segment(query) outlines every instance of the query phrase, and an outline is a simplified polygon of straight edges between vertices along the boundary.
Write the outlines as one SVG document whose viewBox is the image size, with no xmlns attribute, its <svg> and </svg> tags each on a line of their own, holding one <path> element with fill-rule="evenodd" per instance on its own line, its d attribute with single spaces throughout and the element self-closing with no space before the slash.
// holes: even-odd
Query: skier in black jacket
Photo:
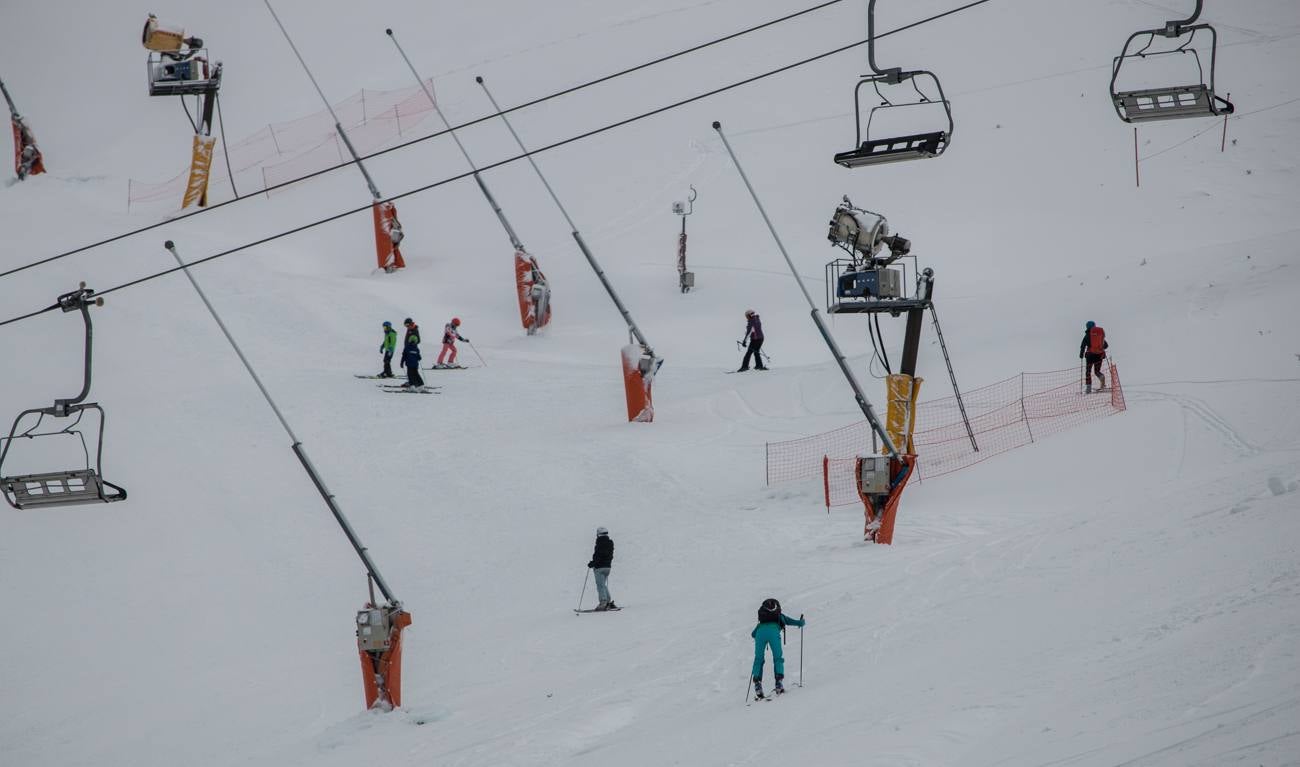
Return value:
<svg viewBox="0 0 1300 767">
<path fill-rule="evenodd" d="M 588 565 L 594 572 L 599 602 L 596 611 L 616 610 L 621 609 L 613 601 L 609 593 L 607 582 L 610 573 L 614 551 L 614 544 L 605 527 L 598 527 L 592 558 Z"/>
</svg>

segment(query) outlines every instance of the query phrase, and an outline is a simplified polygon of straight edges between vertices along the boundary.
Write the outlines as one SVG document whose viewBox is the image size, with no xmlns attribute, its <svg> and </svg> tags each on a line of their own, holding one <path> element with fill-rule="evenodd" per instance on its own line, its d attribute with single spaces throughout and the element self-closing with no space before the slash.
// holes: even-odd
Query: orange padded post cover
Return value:
<svg viewBox="0 0 1300 767">
<path fill-rule="evenodd" d="M 908 470 L 891 490 L 882 509 L 876 509 L 870 497 L 859 490 L 859 494 L 865 508 L 864 539 L 882 544 L 891 544 L 899 501 L 903 490 L 915 470 L 916 455 L 904 454 L 901 461 L 890 460 L 890 469 L 891 477 L 897 477 L 905 465 Z M 877 518 L 880 522 L 879 527 L 873 532 L 870 527 Z M 855 473 L 860 477 L 860 466 L 855 467 Z"/>
<path fill-rule="evenodd" d="M 654 414 L 652 399 L 652 377 L 647 380 L 640 371 L 639 365 L 643 355 L 642 347 L 636 344 L 630 344 L 622 348 L 621 352 L 628 422 L 652 422 Z"/>
<path fill-rule="evenodd" d="M 390 272 L 406 267 L 400 251 L 399 244 L 403 236 L 401 225 L 397 218 L 395 207 L 391 202 L 377 202 L 372 205 L 374 221 L 378 268 Z"/>
<path fill-rule="evenodd" d="M 524 251 L 520 250 L 515 252 L 515 271 L 518 300 L 522 324 L 525 330 L 539 329 L 545 327 L 551 319 L 551 310 L 549 300 L 541 317 L 536 317 L 535 308 L 532 296 L 532 288 L 535 282 L 545 285 L 546 281 L 535 258 Z"/>
<path fill-rule="evenodd" d="M 367 710 L 375 707 L 394 708 L 400 706 L 401 694 L 402 630 L 411 624 L 411 615 L 403 610 L 396 613 L 393 617 L 390 633 L 390 647 L 376 658 L 371 653 L 359 648 L 359 652 L 363 674 L 363 684 Z M 383 679 L 384 689 L 380 688 L 378 679 Z"/>
<path fill-rule="evenodd" d="M 30 170 L 27 175 L 34 175 L 46 172 L 43 162 L 43 157 L 36 147 L 34 139 L 24 125 L 17 119 L 11 119 L 14 139 L 15 165 L 15 173 L 21 176 L 23 161 L 23 151 L 25 146 L 30 144 L 35 152 L 35 157 Z"/>
</svg>

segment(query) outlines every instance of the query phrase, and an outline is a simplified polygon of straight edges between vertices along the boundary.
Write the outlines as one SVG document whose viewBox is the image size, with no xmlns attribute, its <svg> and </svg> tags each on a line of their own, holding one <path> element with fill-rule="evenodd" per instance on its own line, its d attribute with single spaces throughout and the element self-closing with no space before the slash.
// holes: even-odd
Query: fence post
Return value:
<svg viewBox="0 0 1300 767">
<path fill-rule="evenodd" d="M 400 116 L 399 105 L 395 104 L 393 109 L 397 127 L 399 138 L 402 134 L 402 130 L 400 122 Z"/>
<path fill-rule="evenodd" d="M 1020 375 L 1020 404 L 1022 415 L 1031 443 L 1035 442 L 1025 406 L 1024 377 L 1023 371 Z"/>
<path fill-rule="evenodd" d="M 828 515 L 830 513 L 831 503 L 830 499 L 829 478 L 829 459 L 827 455 L 823 455 L 823 473 L 824 495 Z"/>
<path fill-rule="evenodd" d="M 268 130 L 273 141 L 273 143 L 277 151 L 277 155 L 282 155 L 283 153 L 278 143 L 278 140 L 274 132 L 273 124 L 268 124 Z"/>
</svg>

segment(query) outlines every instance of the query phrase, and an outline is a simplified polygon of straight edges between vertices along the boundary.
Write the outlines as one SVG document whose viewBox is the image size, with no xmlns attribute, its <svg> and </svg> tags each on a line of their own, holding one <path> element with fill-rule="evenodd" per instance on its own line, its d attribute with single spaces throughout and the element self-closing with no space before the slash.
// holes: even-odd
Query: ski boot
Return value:
<svg viewBox="0 0 1300 767">
<path fill-rule="evenodd" d="M 616 611 L 622 609 L 616 605 L 612 599 L 606 604 L 606 610 L 612 611 Z"/>
<path fill-rule="evenodd" d="M 765 699 L 761 678 L 756 676 L 753 680 L 755 698 L 759 700 Z"/>
<path fill-rule="evenodd" d="M 776 695 L 780 695 L 784 693 L 785 689 L 783 685 L 783 675 L 781 676 L 777 676 L 776 679 L 773 694 Z"/>
<path fill-rule="evenodd" d="M 593 607 L 593 611 L 607 611 L 609 608 L 609 602 L 600 602 L 594 609 Z"/>
</svg>

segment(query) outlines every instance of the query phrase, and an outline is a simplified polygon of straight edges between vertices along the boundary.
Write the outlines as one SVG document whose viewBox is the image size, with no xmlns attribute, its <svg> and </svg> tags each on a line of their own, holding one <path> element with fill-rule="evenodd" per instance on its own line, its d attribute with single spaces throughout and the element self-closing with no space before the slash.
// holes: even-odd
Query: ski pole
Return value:
<svg viewBox="0 0 1300 767">
<path fill-rule="evenodd" d="M 804 626 L 800 625 L 800 647 L 799 680 L 799 686 L 803 688 L 803 656 L 804 634 Z M 805 615 L 801 614 L 799 619 L 802 621 Z"/>
<path fill-rule="evenodd" d="M 477 351 L 473 344 L 468 341 L 464 341 L 471 349 L 479 359 L 481 364 L 485 367 L 487 366 L 485 361 Z"/>
<path fill-rule="evenodd" d="M 585 590 L 587 583 L 590 579 L 591 572 L 591 568 L 588 568 L 585 576 L 583 585 L 578 605 L 577 610 L 581 610 L 581 605 L 585 596 Z"/>
<path fill-rule="evenodd" d="M 752 680 L 748 675 L 747 677 L 746 686 L 745 703 L 747 704 L 748 702 Z"/>
</svg>

